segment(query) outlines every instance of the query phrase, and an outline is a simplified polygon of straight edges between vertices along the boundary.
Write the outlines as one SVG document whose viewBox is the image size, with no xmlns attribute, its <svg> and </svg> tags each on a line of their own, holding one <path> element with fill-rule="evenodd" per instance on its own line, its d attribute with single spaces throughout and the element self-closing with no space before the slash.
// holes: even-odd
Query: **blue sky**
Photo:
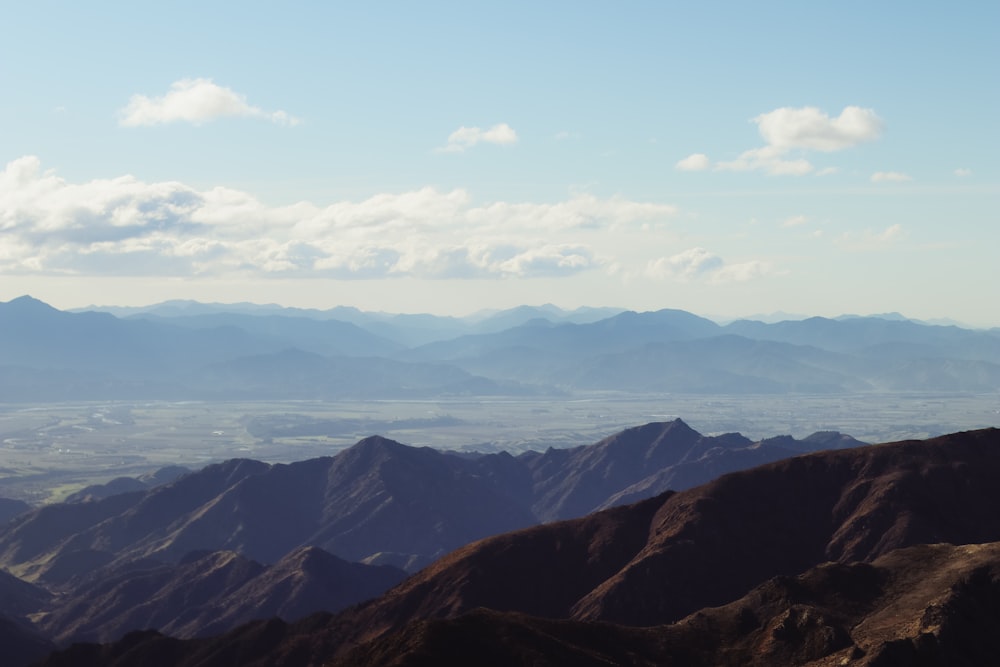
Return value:
<svg viewBox="0 0 1000 667">
<path fill-rule="evenodd" d="M 28 293 L 61 307 L 101 304 L 137 305 L 175 298 L 457 314 L 521 304 L 608 305 L 645 310 L 672 307 L 712 316 L 741 316 L 778 311 L 825 315 L 898 311 L 917 318 L 951 318 L 976 325 L 1000 325 L 996 301 L 1000 146 L 999 3 L 860 2 L 232 3 L 7 3 L 0 10 L 0 300 Z"/>
</svg>

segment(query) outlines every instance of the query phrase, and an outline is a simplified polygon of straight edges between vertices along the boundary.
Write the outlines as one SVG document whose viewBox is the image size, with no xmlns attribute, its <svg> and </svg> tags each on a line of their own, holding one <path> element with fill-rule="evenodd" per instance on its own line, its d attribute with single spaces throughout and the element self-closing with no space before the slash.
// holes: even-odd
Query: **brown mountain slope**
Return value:
<svg viewBox="0 0 1000 667">
<path fill-rule="evenodd" d="M 25 578 L 59 585 L 98 566 L 150 558 L 174 562 L 193 550 L 231 550 L 264 563 L 273 563 L 301 545 L 315 545 L 354 561 L 383 552 L 418 555 L 424 562 L 475 539 L 536 523 L 534 517 L 491 485 L 480 481 L 475 471 L 456 466 L 463 460 L 428 448 L 410 447 L 372 436 L 338 456 L 284 465 L 235 460 L 216 465 L 143 493 L 122 494 L 92 502 L 53 505 L 22 516 L 0 531 L 0 564 Z"/>
<path fill-rule="evenodd" d="M 576 520 L 540 526 L 480 541 L 449 554 L 353 615 L 348 622 L 363 638 L 374 637 L 414 618 L 452 616 L 479 606 L 556 618 L 568 616 L 576 602 L 633 560 L 647 542 L 650 521 L 663 501 L 662 496 L 624 508 L 617 508 Z"/>
<path fill-rule="evenodd" d="M 628 429 L 604 439 L 593 445 L 568 449 L 550 449 L 536 458 L 526 459 L 531 472 L 534 490 L 533 510 L 540 520 L 549 521 L 582 516 L 594 510 L 611 496 L 668 466 L 674 465 L 688 458 L 697 458 L 692 452 L 700 446 L 705 449 L 705 438 L 679 419 L 669 422 L 652 423 Z M 740 447 L 750 445 L 750 440 L 737 435 Z"/>
<path fill-rule="evenodd" d="M 824 564 L 795 577 L 775 577 L 729 605 L 704 609 L 672 625 L 640 629 L 600 623 L 551 620 L 481 609 L 453 619 L 419 622 L 380 640 L 363 645 L 336 660 L 330 667 L 422 667 L 475 664 L 483 667 L 587 665 L 709 666 L 728 665 L 758 666 L 787 665 L 882 667 L 908 665 L 955 667 L 994 664 L 1000 647 L 1000 638 L 994 630 L 1000 625 L 1000 542 L 983 545 L 923 545 L 895 551 L 868 564 Z"/>
<path fill-rule="evenodd" d="M 392 566 L 373 566 L 346 561 L 315 547 L 303 547 L 295 550 L 222 600 L 199 619 L 190 619 L 176 632 L 166 629 L 177 636 L 207 636 L 224 632 L 250 620 L 277 617 L 289 621 L 297 620 L 315 612 L 335 612 L 355 604 L 374 598 L 405 579 L 406 573 Z"/>
<path fill-rule="evenodd" d="M 667 490 L 685 490 L 705 483 L 730 472 L 747 469 L 789 457 L 801 453 L 797 449 L 787 448 L 764 441 L 746 446 L 731 447 L 715 445 L 693 452 L 694 455 L 659 470 L 613 494 L 595 509 L 600 509 L 627 504 L 662 493 Z M 858 447 L 864 443 L 854 441 Z"/>
<path fill-rule="evenodd" d="M 412 619 L 452 617 L 478 607 L 644 626 L 671 622 L 706 606 L 725 604 L 773 576 L 795 574 L 827 560 L 870 560 L 898 547 L 930 542 L 972 543 L 1000 540 L 1000 517 L 992 509 L 1000 505 L 1000 488 L 993 482 L 1000 473 L 1000 430 L 990 429 L 918 441 L 806 455 L 727 476 L 701 487 L 591 516 L 486 539 L 450 554 L 377 600 L 339 619 L 336 632 L 346 643 L 373 638 Z M 587 554 L 582 568 L 560 554 Z M 600 553 L 612 543 L 617 557 L 603 560 Z M 611 570 L 615 571 L 581 595 L 582 590 Z M 597 561 L 606 569 L 587 569 Z"/>
<path fill-rule="evenodd" d="M 492 667 L 630 666 L 635 667 L 770 667 L 774 665 L 885 667 L 974 667 L 995 664 L 1000 645 L 1000 542 L 981 545 L 922 545 L 894 551 L 869 563 L 825 563 L 794 577 L 774 577 L 727 605 L 703 609 L 671 625 L 638 628 L 595 622 L 548 619 L 480 608 L 454 618 L 417 621 L 330 659 L 335 647 L 329 616 L 321 615 L 290 625 L 275 620 L 250 624 L 222 638 L 182 642 L 154 633 L 136 633 L 110 645 L 79 644 L 48 657 L 40 667 L 121 667 L 170 665 L 180 667 L 324 665 L 328 667 L 445 667 L 453 665 Z"/>
<path fill-rule="evenodd" d="M 151 628 L 172 628 L 188 619 L 205 617 L 206 608 L 217 615 L 221 610 L 216 603 L 237 590 L 265 569 L 263 565 L 241 557 L 233 552 L 212 552 L 199 554 L 177 565 L 162 564 L 103 576 L 92 585 L 80 587 L 57 604 L 38 624 L 45 633 L 62 643 L 72 640 L 105 641 L 123 636 L 127 631 Z"/>
<path fill-rule="evenodd" d="M 153 628 L 176 637 L 191 637 L 222 633 L 252 620 L 276 616 L 290 621 L 320 611 L 333 612 L 376 596 L 406 577 L 401 570 L 386 566 L 375 567 L 345 561 L 314 547 L 305 547 L 293 552 L 269 568 L 231 552 L 194 553 L 177 565 L 157 564 L 116 573 L 98 573 L 89 585 L 82 585 L 55 601 L 37 624 L 50 637 L 61 643 L 72 641 L 111 641 L 131 631 Z"/>
<path fill-rule="evenodd" d="M 264 473 L 270 466 L 260 462 L 237 459 L 210 466 L 196 474 L 185 476 L 175 482 L 148 492 L 137 492 L 115 495 L 92 502 L 49 505 L 18 517 L 0 531 L 0 564 L 28 580 L 45 580 L 50 567 L 60 565 L 52 581 L 61 582 L 78 574 L 86 573 L 97 564 L 102 565 L 119 556 L 134 544 L 155 539 L 159 533 L 170 530 L 173 524 L 190 512 L 196 513 L 225 489 L 250 476 Z"/>
<path fill-rule="evenodd" d="M 641 500 L 669 490 L 683 490 L 709 481 L 723 474 L 786 458 L 800 453 L 828 449 L 860 446 L 864 443 L 838 433 L 816 433 L 802 440 L 782 436 L 755 443 L 737 432 L 707 437 L 692 429 L 680 419 L 665 422 L 655 422 L 626 429 L 591 445 L 567 449 L 550 449 L 542 454 L 532 452 L 517 457 L 530 471 L 531 510 L 542 522 L 579 517 L 597 510 Z"/>
<path fill-rule="evenodd" d="M 698 608 L 724 603 L 768 577 L 799 572 L 819 562 L 870 560 L 899 547 L 944 541 L 959 544 L 1000 540 L 1000 485 L 994 483 L 1000 473 L 1000 429 L 989 429 L 950 435 L 921 442 L 907 442 L 802 456 L 731 475 L 667 499 L 653 520 L 648 544 L 633 561 L 578 602 L 571 613 L 576 618 L 638 624 L 671 622 Z"/>
<path fill-rule="evenodd" d="M 583 620 L 604 620 L 633 626 L 669 623 L 703 607 L 727 603 L 772 576 L 796 574 L 825 561 L 871 560 L 898 547 L 944 541 L 960 544 L 1000 540 L 1000 484 L 1000 430 L 989 429 L 916 442 L 906 442 L 808 455 L 732 474 L 698 488 L 591 516 L 486 539 L 451 554 L 341 621 L 348 638 L 368 640 L 411 619 L 450 617 L 480 607 Z"/>
<path fill-rule="evenodd" d="M 469 459 L 427 448 L 410 447 L 374 435 L 337 455 L 284 465 L 237 459 L 214 465 L 148 491 L 121 494 L 80 503 L 52 505 L 33 511 L 0 528 L 0 565 L 26 579 L 64 588 L 75 578 L 101 567 L 149 558 L 171 562 L 197 550 L 231 550 L 258 561 L 272 564 L 294 548 L 312 544 L 350 560 L 398 564 L 414 569 L 473 540 L 557 518 L 580 515 L 606 505 L 638 500 L 664 490 L 666 485 L 686 487 L 734 469 L 789 456 L 800 443 L 789 438 L 781 445 L 757 444 L 737 434 L 703 437 L 678 419 L 629 429 L 592 445 L 513 457 L 505 453 Z"/>
<path fill-rule="evenodd" d="M 674 622 L 705 607 L 725 604 L 736 621 L 720 616 L 700 632 L 716 646 L 724 637 L 736 657 L 716 652 L 704 664 L 740 664 L 749 651 L 771 651 L 772 664 L 801 661 L 859 646 L 873 665 L 893 665 L 891 652 L 926 651 L 920 628 L 942 627 L 945 637 L 975 635 L 979 604 L 989 620 L 999 607 L 993 571 L 980 568 L 996 554 L 986 549 L 978 565 L 975 549 L 957 550 L 955 565 L 919 551 L 901 560 L 899 586 L 888 584 L 867 565 L 826 567 L 808 577 L 834 577 L 803 597 L 787 579 L 827 561 L 872 561 L 897 548 L 942 541 L 966 544 L 1000 541 L 1000 485 L 1000 429 L 987 429 L 916 442 L 906 442 L 808 455 L 729 475 L 704 486 L 585 517 L 485 539 L 454 552 L 372 602 L 332 617 L 318 617 L 292 625 L 256 624 L 201 644 L 184 645 L 182 664 L 218 665 L 215 657 L 258 641 L 257 664 L 320 664 L 368 642 L 417 641 L 395 634 L 424 620 L 454 618 L 480 607 L 583 621 L 611 621 L 623 625 L 648 626 Z M 609 645 L 626 642 L 637 630 L 573 631 L 580 641 L 605 637 Z M 729 604 L 762 584 L 748 614 Z M 904 593 L 918 590 L 917 582 L 928 582 L 923 602 L 903 600 Z M 517 645 L 528 630 L 513 629 L 500 642 Z M 740 644 L 756 627 L 765 628 L 757 638 Z M 819 611 L 794 607 L 803 600 Z M 784 574 L 770 590 L 764 582 Z M 757 642 L 790 641 L 761 648 Z M 654 664 L 667 654 L 649 653 Z M 938 561 L 941 569 L 918 571 Z M 737 626 L 718 634 L 724 622 Z M 951 572 L 971 576 L 948 580 Z M 624 659 L 618 664 L 646 664 Z M 952 602 L 948 591 L 961 593 Z M 917 614 L 924 626 L 913 626 Z M 841 630 L 852 632 L 848 643 Z"/>
</svg>

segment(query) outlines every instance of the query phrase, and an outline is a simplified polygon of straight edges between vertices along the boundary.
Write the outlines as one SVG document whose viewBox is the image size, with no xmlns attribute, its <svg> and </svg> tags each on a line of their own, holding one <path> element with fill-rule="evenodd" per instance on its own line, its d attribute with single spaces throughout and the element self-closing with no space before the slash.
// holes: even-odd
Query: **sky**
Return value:
<svg viewBox="0 0 1000 667">
<path fill-rule="evenodd" d="M 1000 326 L 997 256 L 1000 245 L 1000 2 L 284 2 L 50 2 L 0 2 L 0 301 L 30 294 L 62 309 L 98 305 L 143 305 L 171 299 L 453 314 L 520 305 L 610 306 L 641 310 L 677 308 L 720 319 L 778 312 L 826 316 L 895 312 L 921 319 L 948 318 L 975 326 Z"/>
</svg>

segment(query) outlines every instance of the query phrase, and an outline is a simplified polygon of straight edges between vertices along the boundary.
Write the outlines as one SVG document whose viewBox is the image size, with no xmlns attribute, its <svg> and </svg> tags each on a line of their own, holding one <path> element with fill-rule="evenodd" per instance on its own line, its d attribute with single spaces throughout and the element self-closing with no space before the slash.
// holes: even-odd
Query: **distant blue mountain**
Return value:
<svg viewBox="0 0 1000 667">
<path fill-rule="evenodd" d="M 285 307 L 274 304 L 235 303 L 231 304 L 203 303 L 187 300 L 173 300 L 142 307 L 90 306 L 73 312 L 97 311 L 110 313 L 118 317 L 186 320 L 190 323 L 204 322 L 223 315 L 306 319 L 349 323 L 387 340 L 409 347 L 475 333 L 493 333 L 539 319 L 562 323 L 589 323 L 618 314 L 623 309 L 582 307 L 574 310 L 565 310 L 551 304 L 539 306 L 521 306 L 504 310 L 478 312 L 465 317 L 456 317 L 425 314 L 400 314 L 363 311 L 353 307 L 339 306 L 326 310 Z"/>
<path fill-rule="evenodd" d="M 170 317 L 142 314 L 132 317 L 193 329 L 210 329 L 224 327 L 233 327 L 265 340 L 273 340 L 276 346 L 292 346 L 330 356 L 387 356 L 402 349 L 402 345 L 374 334 L 352 323 L 327 319 L 315 319 L 294 315 L 227 313 L 223 312 Z"/>
<path fill-rule="evenodd" d="M 120 318 L 105 312 L 62 312 L 28 296 L 0 305 L 0 400 L 63 400 L 77 398 L 338 398 L 561 393 L 579 391 L 714 393 L 831 393 L 881 391 L 991 392 L 1000 389 L 1000 329 L 986 331 L 921 323 L 897 315 L 789 320 L 772 323 L 742 319 L 723 325 L 685 311 L 670 309 L 648 312 L 583 309 L 568 312 L 551 305 L 529 306 L 459 318 L 419 314 L 366 313 L 349 307 L 315 311 L 248 304 L 227 305 L 169 302 Z"/>
</svg>

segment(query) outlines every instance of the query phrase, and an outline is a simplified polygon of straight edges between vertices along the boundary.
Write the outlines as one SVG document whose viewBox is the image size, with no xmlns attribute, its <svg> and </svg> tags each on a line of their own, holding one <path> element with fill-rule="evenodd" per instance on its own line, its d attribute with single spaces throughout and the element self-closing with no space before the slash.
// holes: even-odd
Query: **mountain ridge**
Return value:
<svg viewBox="0 0 1000 667">
<path fill-rule="evenodd" d="M 678 419 L 627 429 L 591 445 L 520 454 L 489 454 L 471 458 L 427 448 L 412 447 L 375 435 L 336 455 L 287 464 L 268 464 L 248 459 L 232 459 L 151 488 L 81 502 L 47 506 L 19 516 L 0 529 L 0 564 L 28 580 L 58 585 L 79 574 L 80 568 L 148 558 L 173 561 L 195 550 L 233 550 L 262 563 L 274 563 L 295 547 L 315 545 L 347 559 L 404 565 L 412 570 L 475 539 L 543 522 L 583 515 L 610 504 L 651 495 L 666 485 L 684 489 L 724 472 L 752 463 L 789 457 L 811 446 L 802 441 L 756 446 L 741 435 L 703 436 Z M 862 444 L 847 438 L 837 444 Z"/>
<path fill-rule="evenodd" d="M 729 474 L 701 486 L 580 518 L 490 538 L 459 549 L 341 621 L 359 630 L 346 643 L 370 642 L 414 620 L 452 617 L 479 607 L 582 621 L 609 622 L 625 626 L 670 624 L 699 609 L 727 603 L 772 577 L 799 573 L 826 561 L 870 561 L 902 547 L 932 542 L 976 543 L 1000 540 L 1000 521 L 980 499 L 1000 498 L 990 479 L 1000 468 L 1000 429 L 989 429 L 928 440 L 808 454 Z M 535 545 L 538 539 L 562 544 L 561 549 L 589 549 L 587 539 L 566 542 L 569 535 L 589 535 L 600 522 L 608 522 L 617 532 L 613 544 L 629 544 L 623 565 L 582 596 L 565 582 L 586 581 L 589 577 L 553 557 L 552 550 Z M 516 583 L 526 572 L 509 565 L 528 558 L 532 571 L 545 571 L 529 585 Z M 523 590 L 531 599 L 511 604 L 510 590 Z M 968 488 L 948 480 L 975 473 Z M 935 491 L 946 511 L 930 500 Z M 903 501 L 912 508 L 904 512 L 897 508 Z"/>
<path fill-rule="evenodd" d="M 997 640 L 986 630 L 1000 615 L 1000 520 L 993 511 L 1000 499 L 994 480 L 1000 472 L 1000 429 L 991 428 L 928 439 L 806 454 L 725 475 L 703 485 L 588 515 L 486 538 L 456 550 L 373 600 L 335 615 L 319 614 L 291 624 L 263 620 L 211 639 L 169 644 L 173 664 L 212 667 L 242 654 L 239 663 L 342 666 L 451 664 L 477 658 L 477 664 L 555 665 L 572 658 L 575 664 L 700 665 L 730 664 L 865 665 L 876 667 L 899 664 L 942 665 L 981 664 L 990 660 Z M 52 657 L 45 665 L 81 664 L 128 649 L 139 662 L 167 640 L 147 632 L 104 647 L 82 645 Z"/>
<path fill-rule="evenodd" d="M 315 398 L 483 395 L 531 395 L 596 391 L 630 392 L 831 394 L 928 391 L 947 392 L 993 392 L 1000 384 L 1000 330 L 967 329 L 877 317 L 811 318 L 770 323 L 740 320 L 723 325 L 685 311 L 668 308 L 649 312 L 590 310 L 567 311 L 522 307 L 474 320 L 418 315 L 365 314 L 355 309 L 331 309 L 323 319 L 311 311 L 266 308 L 235 313 L 221 305 L 122 319 L 105 312 L 63 312 L 26 296 L 0 306 L 0 400 L 19 401 L 94 398 Z M 299 357 L 288 357 L 287 350 L 298 350 Z"/>
</svg>

